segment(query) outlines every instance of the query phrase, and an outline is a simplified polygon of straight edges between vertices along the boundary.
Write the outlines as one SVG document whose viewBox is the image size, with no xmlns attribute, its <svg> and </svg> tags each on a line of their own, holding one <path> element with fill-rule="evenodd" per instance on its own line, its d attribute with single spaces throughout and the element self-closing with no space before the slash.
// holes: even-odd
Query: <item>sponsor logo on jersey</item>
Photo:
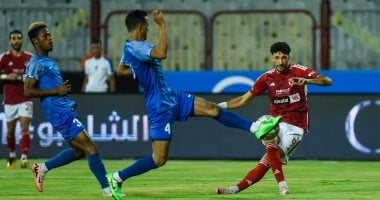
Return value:
<svg viewBox="0 0 380 200">
<path fill-rule="evenodd" d="M 273 100 L 273 104 L 278 105 L 284 104 L 288 104 L 298 102 L 302 99 L 301 98 L 299 94 L 300 93 L 296 93 L 291 95 L 278 98 L 276 98 Z"/>
<path fill-rule="evenodd" d="M 273 100 L 273 104 L 278 105 L 285 104 L 289 104 L 290 102 L 290 100 L 288 96 L 284 96 L 286 97 L 277 98 Z"/>
<path fill-rule="evenodd" d="M 285 88 L 287 89 L 278 89 L 275 91 L 277 95 L 286 94 L 288 94 L 290 90 L 290 88 Z"/>
</svg>

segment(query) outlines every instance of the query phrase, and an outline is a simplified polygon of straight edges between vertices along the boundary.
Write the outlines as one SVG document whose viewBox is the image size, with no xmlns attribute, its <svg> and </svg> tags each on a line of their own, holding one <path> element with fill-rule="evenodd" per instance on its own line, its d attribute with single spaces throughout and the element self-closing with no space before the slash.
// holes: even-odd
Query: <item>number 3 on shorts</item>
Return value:
<svg viewBox="0 0 380 200">
<path fill-rule="evenodd" d="M 166 132 L 170 135 L 171 134 L 171 130 L 170 123 L 167 123 L 164 130 L 166 131 L 164 132 Z"/>
<path fill-rule="evenodd" d="M 81 127 L 82 125 L 82 123 L 78 120 L 80 119 L 74 118 L 73 121 L 74 125 L 75 123 L 77 127 Z"/>
</svg>

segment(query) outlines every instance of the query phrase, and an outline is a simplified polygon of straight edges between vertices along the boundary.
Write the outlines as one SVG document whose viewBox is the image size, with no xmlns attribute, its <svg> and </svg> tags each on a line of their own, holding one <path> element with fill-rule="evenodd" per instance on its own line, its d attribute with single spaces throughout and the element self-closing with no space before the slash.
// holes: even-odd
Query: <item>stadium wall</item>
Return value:
<svg viewBox="0 0 380 200">
<path fill-rule="evenodd" d="M 306 136 L 293 157 L 295 159 L 320 159 L 343 160 L 378 160 L 380 152 L 380 136 L 377 131 L 380 129 L 378 121 L 380 110 L 380 98 L 378 94 L 309 94 L 311 129 L 310 133 Z M 148 123 L 142 94 L 89 95 L 74 94 L 70 96 L 79 104 L 77 111 L 90 134 L 96 142 L 103 157 L 116 159 L 137 158 L 151 153 L 151 145 L 148 135 Z M 260 142 L 247 133 L 239 130 L 222 126 L 213 119 L 199 118 L 190 118 L 187 122 L 175 122 L 172 145 L 170 151 L 170 157 L 177 159 L 258 159 L 265 150 Z M 35 111 L 30 132 L 32 136 L 32 142 L 30 156 L 36 158 L 49 158 L 68 146 L 60 135 L 53 129 L 44 116 L 39 102 L 35 101 Z M 244 109 L 237 109 L 236 112 L 251 119 L 255 119 L 267 112 L 268 108 L 267 95 L 259 97 Z M 0 119 L 0 130 L 1 134 L 0 157 L 7 157 L 6 134 L 6 120 L 1 106 Z M 199 96 L 217 102 L 233 98 L 237 94 L 204 94 L 200 93 Z M 20 135 L 20 129 L 17 128 L 17 142 Z M 16 150 L 19 151 L 19 143 Z"/>
</svg>

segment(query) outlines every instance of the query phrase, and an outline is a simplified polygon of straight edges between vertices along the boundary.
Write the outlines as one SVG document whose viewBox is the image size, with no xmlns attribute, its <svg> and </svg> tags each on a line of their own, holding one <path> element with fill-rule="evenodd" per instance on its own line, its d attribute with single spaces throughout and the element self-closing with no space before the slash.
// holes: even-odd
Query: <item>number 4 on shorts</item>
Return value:
<svg viewBox="0 0 380 200">
<path fill-rule="evenodd" d="M 171 130 L 170 123 L 167 123 L 165 127 L 165 132 L 166 132 L 170 135 L 171 134 Z"/>
</svg>

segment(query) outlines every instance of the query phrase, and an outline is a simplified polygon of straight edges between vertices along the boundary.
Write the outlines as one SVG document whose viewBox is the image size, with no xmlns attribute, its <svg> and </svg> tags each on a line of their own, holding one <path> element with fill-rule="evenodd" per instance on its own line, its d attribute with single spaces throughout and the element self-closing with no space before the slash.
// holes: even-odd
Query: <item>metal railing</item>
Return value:
<svg viewBox="0 0 380 200">
<path fill-rule="evenodd" d="M 290 44 L 292 49 L 291 56 L 291 61 L 308 66 L 316 67 L 316 36 L 315 32 L 316 24 L 316 20 L 312 14 L 306 10 L 246 10 L 242 11 L 221 11 L 214 14 L 211 18 L 211 28 L 210 49 L 212 53 L 212 63 L 210 63 L 212 70 L 265 70 L 272 67 L 269 49 L 273 42 L 284 41 Z"/>
<path fill-rule="evenodd" d="M 167 70 L 191 70 L 195 71 L 204 70 L 206 67 L 206 41 L 208 33 L 207 22 L 206 16 L 197 11 L 164 11 L 166 18 L 168 33 L 168 51 L 167 58 L 162 61 L 163 68 Z M 128 35 L 125 25 L 125 18 L 129 10 L 117 10 L 109 13 L 106 18 L 102 26 L 104 32 L 103 34 L 106 52 L 112 59 L 114 63 L 118 63 L 123 53 L 124 43 L 128 36 Z M 150 43 L 157 44 L 159 37 L 159 30 L 157 25 L 149 17 L 149 32 L 147 41 Z"/>
<path fill-rule="evenodd" d="M 346 10 L 336 13 L 332 21 L 333 28 L 331 33 L 333 33 L 331 54 L 333 58 L 332 61 L 332 65 L 341 69 L 377 69 L 380 65 L 380 27 L 378 19 L 380 19 L 380 9 L 374 10 Z"/>
<path fill-rule="evenodd" d="M 287 41 L 292 46 L 292 61 L 306 65 L 316 66 L 316 19 L 308 10 L 256 10 L 222 11 L 215 13 L 210 19 L 206 18 L 203 14 L 196 11 L 164 11 L 166 16 L 168 27 L 168 43 L 169 47 L 167 59 L 162 61 L 163 67 L 168 70 L 261 70 L 271 68 L 269 48 L 272 43 L 278 41 Z M 112 58 L 114 62 L 118 63 L 123 51 L 123 44 L 128 36 L 124 23 L 125 17 L 129 10 L 117 10 L 109 13 L 102 25 L 105 48 L 108 53 Z M 158 27 L 153 21 L 150 21 L 150 31 L 157 34 L 148 34 L 153 38 L 148 38 L 148 42 L 156 44 L 158 40 Z"/>
</svg>

